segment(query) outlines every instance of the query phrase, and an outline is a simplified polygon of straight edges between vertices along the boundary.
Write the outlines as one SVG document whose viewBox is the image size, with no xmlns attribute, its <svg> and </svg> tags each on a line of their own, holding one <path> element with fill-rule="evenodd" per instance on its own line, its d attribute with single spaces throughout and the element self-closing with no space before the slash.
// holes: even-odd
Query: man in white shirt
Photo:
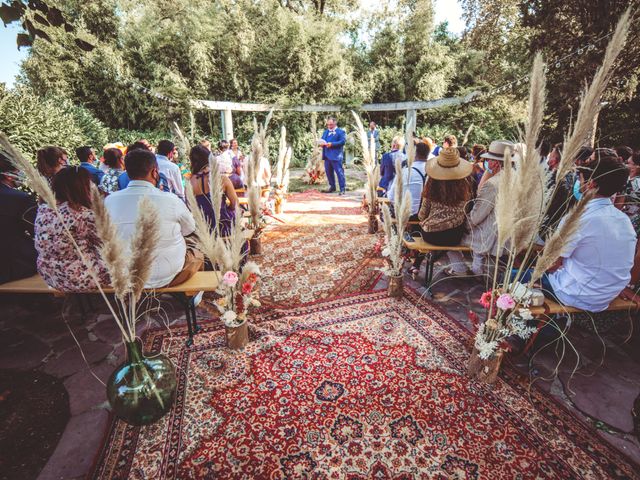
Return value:
<svg viewBox="0 0 640 480">
<path fill-rule="evenodd" d="M 184 201 L 185 195 L 184 186 L 182 180 L 182 176 L 179 168 L 177 164 L 173 163 L 172 159 L 176 152 L 176 147 L 170 140 L 162 140 L 158 143 L 156 156 L 159 172 L 163 174 L 167 179 L 169 183 L 169 188 Z"/>
<path fill-rule="evenodd" d="M 598 193 L 590 200 L 580 220 L 578 231 L 567 244 L 561 258 L 561 264 L 558 269 L 543 276 L 542 285 L 546 294 L 553 294 L 562 304 L 593 312 L 599 312 L 607 309 L 610 303 L 625 287 L 630 279 L 630 272 L 633 265 L 636 242 L 636 234 L 629 218 L 614 206 L 611 197 L 623 189 L 628 179 L 628 171 L 625 165 L 620 162 L 615 152 L 608 149 L 597 149 L 594 153 L 591 161 L 579 169 L 580 192 L 584 193 L 591 189 Z"/>
<path fill-rule="evenodd" d="M 416 145 L 415 158 L 411 171 L 405 166 L 402 170 L 402 180 L 405 191 L 409 191 L 411 195 L 411 216 L 410 220 L 417 220 L 417 215 L 420 208 L 422 190 L 427 179 L 426 172 L 426 164 L 429 153 L 429 148 L 425 143 L 421 142 Z M 395 191 L 398 179 L 396 176 L 388 190 L 387 195 L 391 202 L 394 202 Z"/>
<path fill-rule="evenodd" d="M 150 276 L 144 288 L 157 288 L 182 284 L 204 266 L 204 255 L 194 247 L 186 244 L 185 237 L 195 232 L 195 222 L 193 216 L 184 203 L 174 194 L 162 191 L 155 187 L 159 177 L 158 165 L 154 153 L 142 149 L 130 151 L 125 158 L 125 168 L 131 180 L 126 189 L 112 193 L 105 200 L 105 205 L 127 249 L 135 231 L 138 214 L 138 201 L 145 196 L 158 208 L 160 225 L 160 237 Z"/>
</svg>

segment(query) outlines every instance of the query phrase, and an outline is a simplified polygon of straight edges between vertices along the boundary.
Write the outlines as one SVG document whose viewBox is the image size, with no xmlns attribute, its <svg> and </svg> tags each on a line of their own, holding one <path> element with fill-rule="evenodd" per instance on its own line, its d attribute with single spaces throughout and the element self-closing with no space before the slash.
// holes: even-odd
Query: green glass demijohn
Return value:
<svg viewBox="0 0 640 480">
<path fill-rule="evenodd" d="M 140 341 L 126 342 L 127 360 L 112 373 L 107 383 L 107 398 L 116 416 L 129 424 L 139 426 L 151 424 L 163 417 L 171 408 L 175 399 L 177 383 L 175 369 L 170 360 L 165 356 L 161 354 L 148 358 L 143 355 Z"/>
</svg>

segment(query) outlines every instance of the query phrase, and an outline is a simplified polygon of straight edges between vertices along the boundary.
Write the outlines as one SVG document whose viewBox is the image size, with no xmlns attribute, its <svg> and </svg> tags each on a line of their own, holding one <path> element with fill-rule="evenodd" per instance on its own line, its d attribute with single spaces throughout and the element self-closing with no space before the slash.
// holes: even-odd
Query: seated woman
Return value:
<svg viewBox="0 0 640 480">
<path fill-rule="evenodd" d="M 200 145 L 196 145 L 191 149 L 190 154 L 191 167 L 192 175 L 190 180 L 199 209 L 201 208 L 210 224 L 213 226 L 215 220 L 215 216 L 209 189 L 209 158 L 211 154 L 208 149 Z M 223 236 L 228 236 L 231 230 L 232 225 L 235 220 L 235 209 L 238 202 L 234 187 L 229 178 L 225 175 L 221 175 L 223 193 L 222 193 L 220 213 L 220 234 Z M 229 205 L 226 204 L 228 199 Z"/>
<path fill-rule="evenodd" d="M 48 179 L 51 185 L 51 180 L 55 174 L 68 165 L 68 161 L 67 152 L 62 148 L 54 146 L 48 146 L 37 151 L 37 169 L 44 177 Z"/>
<path fill-rule="evenodd" d="M 459 244 L 465 232 L 465 208 L 472 196 L 472 188 L 470 177 L 473 167 L 471 163 L 460 158 L 459 151 L 454 147 L 447 147 L 440 150 L 439 156 L 427 161 L 426 172 L 428 179 L 422 192 L 420 209 L 418 213 L 422 238 L 429 243 L 441 246 L 454 246 Z M 464 262 L 455 262 L 444 272 L 450 275 L 467 275 L 467 269 Z M 422 258 L 418 257 L 410 272 L 415 274 Z"/>
<path fill-rule="evenodd" d="M 97 288 L 89 271 L 93 271 L 101 285 L 110 285 L 109 275 L 99 253 L 101 242 L 96 232 L 95 218 L 91 206 L 91 198 L 90 191 L 91 177 L 87 170 L 78 166 L 66 168 L 58 172 L 52 179 L 52 185 L 58 205 L 59 215 L 45 203 L 39 206 L 35 224 L 35 246 L 38 253 L 37 266 L 39 272 L 49 286 L 62 291 L 73 292 L 93 290 Z M 90 268 L 82 261 L 76 249 L 67 236 L 66 229 L 70 231 L 76 243 L 89 263 Z"/>
<path fill-rule="evenodd" d="M 233 138 L 230 142 L 229 152 L 232 157 L 232 171 L 230 178 L 235 188 L 243 188 L 246 183 L 247 168 L 246 157 L 239 148 L 237 139 Z"/>
<path fill-rule="evenodd" d="M 105 174 L 102 178 L 99 186 L 100 190 L 106 194 L 110 194 L 119 190 L 119 178 L 124 172 L 124 160 L 122 152 L 116 148 L 112 148 L 104 151 L 104 164 L 109 167 Z"/>
</svg>

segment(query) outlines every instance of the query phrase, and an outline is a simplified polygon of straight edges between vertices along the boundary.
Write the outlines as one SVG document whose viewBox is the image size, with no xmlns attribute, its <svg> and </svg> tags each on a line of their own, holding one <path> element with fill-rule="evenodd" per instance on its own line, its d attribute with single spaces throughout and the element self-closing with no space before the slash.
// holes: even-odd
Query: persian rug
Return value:
<svg viewBox="0 0 640 480">
<path fill-rule="evenodd" d="M 506 367 L 494 387 L 473 382 L 465 375 L 470 334 L 435 306 L 407 288 L 405 299 L 388 299 L 385 292 L 370 292 L 283 309 L 272 309 L 253 322 L 251 344 L 242 352 L 227 351 L 221 323 L 207 322 L 192 348 L 184 348 L 185 331 L 153 331 L 144 338 L 148 351 L 165 351 L 178 366 L 179 380 L 176 402 L 169 414 L 152 426 L 134 427 L 115 421 L 93 475 L 98 479 L 289 478 L 336 479 L 489 478 L 494 479 L 565 478 L 640 478 L 640 467 L 621 454 L 545 393 L 523 382 Z"/>
</svg>

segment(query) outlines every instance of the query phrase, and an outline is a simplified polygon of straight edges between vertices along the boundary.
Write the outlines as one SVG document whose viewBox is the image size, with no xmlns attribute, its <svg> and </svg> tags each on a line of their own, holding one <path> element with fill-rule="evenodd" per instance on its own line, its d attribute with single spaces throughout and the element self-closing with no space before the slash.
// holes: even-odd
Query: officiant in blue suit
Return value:
<svg viewBox="0 0 640 480">
<path fill-rule="evenodd" d="M 329 117 L 326 122 L 326 127 L 321 138 L 325 170 L 330 189 L 324 191 L 324 193 L 331 193 L 336 191 L 334 172 L 338 179 L 338 183 L 340 191 L 338 195 L 344 195 L 346 189 L 346 185 L 343 165 L 344 147 L 346 140 L 346 135 L 345 131 L 337 127 L 337 120 L 333 117 Z"/>
</svg>

